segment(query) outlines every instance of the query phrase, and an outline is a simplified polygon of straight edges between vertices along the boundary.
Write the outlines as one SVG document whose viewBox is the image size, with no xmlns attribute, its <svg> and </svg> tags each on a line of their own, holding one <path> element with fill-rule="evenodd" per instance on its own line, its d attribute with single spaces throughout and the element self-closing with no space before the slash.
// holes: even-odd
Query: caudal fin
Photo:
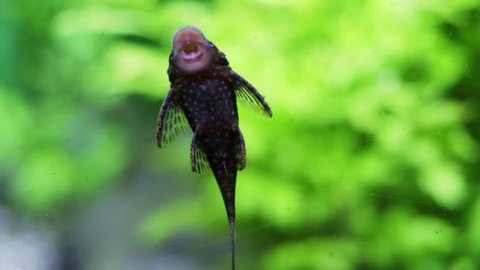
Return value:
<svg viewBox="0 0 480 270">
<path fill-rule="evenodd" d="M 232 266 L 232 270 L 235 270 L 235 222 L 234 220 L 230 220 L 229 222 L 230 232 L 230 236 L 231 254 Z"/>
<path fill-rule="evenodd" d="M 232 270 L 236 269 L 235 268 L 235 183 L 233 183 L 233 189 L 231 184 L 222 186 L 222 184 L 220 187 L 225 205 L 228 218 L 229 221 L 230 237 L 231 259 L 232 261 Z"/>
<path fill-rule="evenodd" d="M 243 139 L 238 130 L 217 136 L 216 134 L 208 141 L 215 142 L 215 145 L 206 144 L 205 151 L 210 166 L 213 172 L 220 190 L 226 208 L 230 229 L 230 237 L 232 264 L 232 270 L 235 269 L 235 191 L 237 171 L 240 168 L 244 167 L 245 160 L 244 157 L 245 155 Z"/>
<path fill-rule="evenodd" d="M 236 171 L 236 165 L 234 161 L 232 161 L 229 167 L 230 169 L 225 168 L 213 171 L 217 179 L 217 182 L 220 188 L 225 206 L 229 222 L 230 234 L 231 255 L 232 261 L 232 270 L 236 269 L 235 268 L 235 193 Z"/>
</svg>

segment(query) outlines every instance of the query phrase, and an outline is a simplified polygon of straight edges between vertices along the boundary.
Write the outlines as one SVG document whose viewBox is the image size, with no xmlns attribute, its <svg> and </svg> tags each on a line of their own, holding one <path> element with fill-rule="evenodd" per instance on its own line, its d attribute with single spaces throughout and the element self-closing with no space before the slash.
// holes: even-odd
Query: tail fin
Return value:
<svg viewBox="0 0 480 270">
<path fill-rule="evenodd" d="M 232 270 L 236 269 L 235 268 L 235 191 L 236 173 L 236 169 L 233 170 L 233 172 L 228 172 L 228 169 L 221 169 L 225 172 L 218 175 L 215 172 L 215 177 L 217 178 L 217 182 L 220 188 L 226 209 L 227 215 L 229 221 L 230 237 L 231 252 L 232 264 Z"/>
<path fill-rule="evenodd" d="M 233 212 L 233 219 L 229 214 L 229 220 L 230 236 L 231 254 L 232 266 L 232 270 L 235 270 L 235 217 Z M 234 213 L 234 210 L 233 211 Z"/>
<path fill-rule="evenodd" d="M 215 141 L 216 145 L 207 145 L 205 151 L 210 166 L 213 172 L 222 195 L 223 200 L 225 205 L 230 227 L 230 238 L 232 265 L 232 270 L 235 270 L 235 193 L 237 170 L 245 167 L 245 147 L 242 136 L 239 129 L 222 134 L 218 137 L 214 137 L 211 141 Z"/>
<path fill-rule="evenodd" d="M 226 209 L 227 215 L 229 221 L 230 235 L 231 254 L 232 260 L 232 270 L 236 269 L 235 268 L 235 190 L 237 169 L 236 166 L 236 162 L 233 157 L 231 161 L 226 161 L 215 165 L 211 164 L 215 177 L 219 186 Z"/>
</svg>

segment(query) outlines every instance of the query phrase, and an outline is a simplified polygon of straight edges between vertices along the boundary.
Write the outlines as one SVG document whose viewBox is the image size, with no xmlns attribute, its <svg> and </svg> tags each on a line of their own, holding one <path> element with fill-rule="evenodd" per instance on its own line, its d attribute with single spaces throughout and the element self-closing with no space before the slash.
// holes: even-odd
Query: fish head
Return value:
<svg viewBox="0 0 480 270">
<path fill-rule="evenodd" d="M 212 61 L 213 56 L 217 50 L 213 43 L 207 40 L 202 32 L 197 28 L 189 26 L 180 29 L 173 35 L 172 48 L 173 62 L 181 71 L 188 73 L 194 73 L 208 68 Z"/>
</svg>

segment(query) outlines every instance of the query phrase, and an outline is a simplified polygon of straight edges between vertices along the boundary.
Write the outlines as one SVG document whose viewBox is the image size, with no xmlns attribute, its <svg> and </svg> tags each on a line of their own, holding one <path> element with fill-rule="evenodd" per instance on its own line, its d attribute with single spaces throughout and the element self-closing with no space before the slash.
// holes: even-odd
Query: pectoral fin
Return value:
<svg viewBox="0 0 480 270">
<path fill-rule="evenodd" d="M 231 76 L 232 74 L 235 90 L 236 98 L 242 103 L 246 105 L 256 111 L 260 112 L 268 117 L 272 117 L 272 112 L 269 106 L 262 96 L 251 84 L 238 74 L 231 70 Z"/>
<path fill-rule="evenodd" d="M 156 133 L 157 145 L 161 148 L 165 147 L 165 145 L 172 141 L 188 127 L 188 123 L 185 115 L 181 107 L 176 103 L 175 96 L 175 92 L 172 90 L 170 90 L 167 95 L 163 102 L 158 116 Z"/>
</svg>

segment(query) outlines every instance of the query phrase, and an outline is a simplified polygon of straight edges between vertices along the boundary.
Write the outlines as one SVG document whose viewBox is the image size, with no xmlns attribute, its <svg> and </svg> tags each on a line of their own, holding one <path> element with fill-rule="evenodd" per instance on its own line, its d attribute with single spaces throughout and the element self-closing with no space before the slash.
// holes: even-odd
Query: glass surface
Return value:
<svg viewBox="0 0 480 270">
<path fill-rule="evenodd" d="M 173 32 L 189 24 L 197 27 L 226 54 L 232 68 L 257 88 L 273 110 L 271 120 L 239 104 L 240 126 L 246 142 L 247 168 L 238 173 L 236 198 L 237 220 L 237 269 L 294 270 L 325 269 L 476 269 L 480 263 L 480 4 L 475 0 L 418 1 L 382 0 L 356 1 L 279 0 L 195 1 L 109 0 L 43 1 L 5 0 L 0 3 L 0 269 L 69 270 L 230 269 L 228 221 L 218 187 L 211 172 L 201 175 L 190 172 L 190 129 L 162 149 L 156 148 L 155 126 L 160 104 L 171 86 L 166 73 Z"/>
</svg>

